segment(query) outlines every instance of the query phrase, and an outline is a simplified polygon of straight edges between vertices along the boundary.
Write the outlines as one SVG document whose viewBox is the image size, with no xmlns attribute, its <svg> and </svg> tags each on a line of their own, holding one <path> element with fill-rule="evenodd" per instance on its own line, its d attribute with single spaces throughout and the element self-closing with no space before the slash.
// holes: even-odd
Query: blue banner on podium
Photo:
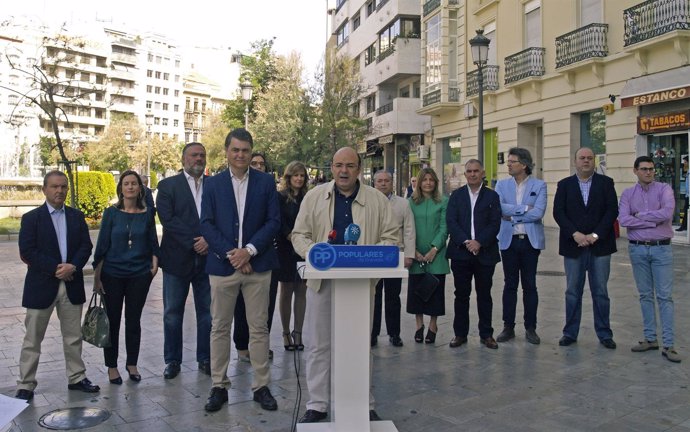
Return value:
<svg viewBox="0 0 690 432">
<path fill-rule="evenodd" d="M 312 247 L 309 253 L 308 259 L 311 265 L 317 270 L 327 270 L 331 268 L 394 268 L 399 266 L 399 247 L 390 245 L 388 246 L 364 245 L 333 245 L 326 243 L 318 243 Z"/>
</svg>

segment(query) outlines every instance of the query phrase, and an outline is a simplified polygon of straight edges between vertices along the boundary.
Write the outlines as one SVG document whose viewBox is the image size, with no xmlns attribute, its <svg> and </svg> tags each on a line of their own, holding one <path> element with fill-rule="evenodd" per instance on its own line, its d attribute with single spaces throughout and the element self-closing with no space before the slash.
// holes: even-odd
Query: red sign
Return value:
<svg viewBox="0 0 690 432">
<path fill-rule="evenodd" d="M 690 110 L 683 111 L 662 114 L 646 116 L 639 116 L 637 119 L 637 128 L 638 134 L 647 134 L 679 130 L 690 129 Z"/>
</svg>

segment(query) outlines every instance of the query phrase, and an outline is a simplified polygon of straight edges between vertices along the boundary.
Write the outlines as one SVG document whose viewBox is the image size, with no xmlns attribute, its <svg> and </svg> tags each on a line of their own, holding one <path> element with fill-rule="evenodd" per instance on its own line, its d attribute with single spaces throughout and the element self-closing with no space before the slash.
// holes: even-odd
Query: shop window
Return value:
<svg viewBox="0 0 690 432">
<path fill-rule="evenodd" d="M 464 171 L 464 167 L 461 161 L 461 145 L 462 141 L 460 136 L 442 139 L 443 157 L 443 193 L 448 195 L 461 186 Z"/>
<path fill-rule="evenodd" d="M 598 174 L 606 174 L 606 118 L 603 110 L 597 110 L 580 114 L 580 147 L 588 147 L 592 149 L 595 155 L 595 160 Z"/>
</svg>

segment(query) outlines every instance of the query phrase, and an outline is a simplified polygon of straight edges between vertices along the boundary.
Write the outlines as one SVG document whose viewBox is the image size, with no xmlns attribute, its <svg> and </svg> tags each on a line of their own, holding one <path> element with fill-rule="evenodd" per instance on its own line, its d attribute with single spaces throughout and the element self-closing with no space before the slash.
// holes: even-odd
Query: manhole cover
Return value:
<svg viewBox="0 0 690 432">
<path fill-rule="evenodd" d="M 107 410 L 99 408 L 76 407 L 70 408 L 54 410 L 42 416 L 39 421 L 40 426 L 53 430 L 69 430 L 89 428 L 96 426 L 104 422 L 110 417 L 111 413 Z"/>
<path fill-rule="evenodd" d="M 537 271 L 537 275 L 544 276 L 565 276 L 565 272 L 557 271 Z"/>
</svg>

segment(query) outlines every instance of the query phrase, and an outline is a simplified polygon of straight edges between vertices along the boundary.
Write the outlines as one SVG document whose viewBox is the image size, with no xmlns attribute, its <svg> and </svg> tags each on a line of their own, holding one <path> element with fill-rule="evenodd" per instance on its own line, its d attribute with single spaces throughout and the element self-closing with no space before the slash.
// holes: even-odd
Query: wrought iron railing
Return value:
<svg viewBox="0 0 690 432">
<path fill-rule="evenodd" d="M 460 92 L 458 87 L 449 87 L 448 90 L 448 101 L 451 102 L 459 102 L 459 100 Z"/>
<path fill-rule="evenodd" d="M 424 106 L 433 105 L 431 104 L 439 103 L 441 100 L 441 90 L 439 89 L 434 91 L 424 94 L 422 104 Z"/>
<path fill-rule="evenodd" d="M 441 0 L 430 0 L 426 2 L 425 2 L 423 6 L 423 15 L 425 16 L 429 14 L 439 7 L 441 3 Z"/>
<path fill-rule="evenodd" d="M 676 30 L 690 30 L 690 0 L 649 0 L 627 9 L 623 11 L 624 25 L 624 46 L 628 46 Z"/>
<path fill-rule="evenodd" d="M 530 77 L 543 76 L 545 72 L 544 61 L 545 48 L 539 47 L 531 47 L 505 58 L 505 85 Z"/>
<path fill-rule="evenodd" d="M 598 57 L 606 57 L 608 53 L 607 38 L 608 24 L 593 23 L 565 34 L 556 38 L 556 68 L 558 68 L 578 62 L 586 59 Z"/>
<path fill-rule="evenodd" d="M 390 44 L 390 45 L 387 49 L 380 53 L 377 57 L 377 63 L 381 62 L 383 60 L 394 53 L 395 51 L 395 46 L 394 44 Z"/>
<path fill-rule="evenodd" d="M 393 102 L 391 102 L 387 104 L 380 107 L 376 110 L 376 115 L 379 116 L 392 111 L 393 109 Z"/>
<path fill-rule="evenodd" d="M 488 65 L 483 67 L 482 71 L 483 83 L 483 91 L 496 91 L 499 87 L 498 77 L 499 69 L 499 65 Z M 478 70 L 475 69 L 467 74 L 467 80 L 466 87 L 467 97 L 471 97 L 477 95 L 479 91 Z"/>
</svg>

